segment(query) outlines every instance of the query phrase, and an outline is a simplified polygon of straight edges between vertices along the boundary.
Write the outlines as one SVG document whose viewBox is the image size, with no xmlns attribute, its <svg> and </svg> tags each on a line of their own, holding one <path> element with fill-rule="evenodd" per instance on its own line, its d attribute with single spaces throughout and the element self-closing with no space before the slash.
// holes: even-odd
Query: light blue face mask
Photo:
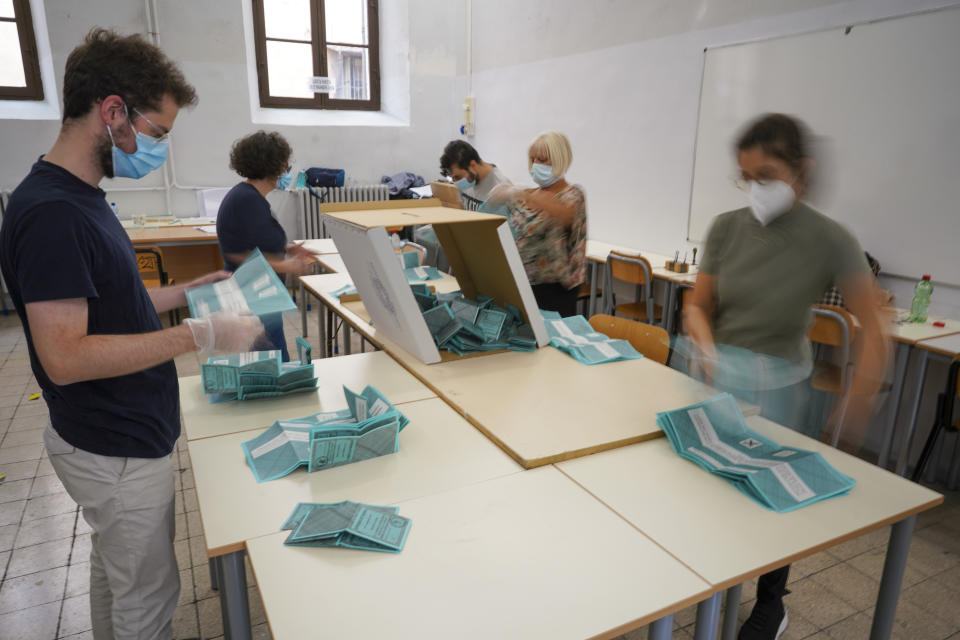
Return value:
<svg viewBox="0 0 960 640">
<path fill-rule="evenodd" d="M 547 187 L 557 182 L 560 178 L 560 176 L 554 177 L 552 176 L 553 166 L 535 163 L 531 167 L 530 172 L 531 176 L 535 183 L 542 187 Z"/>
<path fill-rule="evenodd" d="M 286 190 L 292 183 L 293 178 L 291 171 L 287 171 L 279 176 L 276 188 L 279 190 Z"/>
<path fill-rule="evenodd" d="M 163 165 L 167 157 L 168 149 L 168 140 L 158 140 L 137 130 L 135 139 L 137 147 L 133 154 L 129 154 L 123 151 L 115 144 L 111 128 L 108 125 L 107 129 L 111 140 L 112 150 L 113 171 L 115 177 L 123 177 L 139 179 Z"/>
<path fill-rule="evenodd" d="M 466 178 L 462 178 L 454 183 L 457 188 L 462 191 L 466 190 L 473 187 L 477 183 L 474 181 L 470 181 Z"/>
</svg>

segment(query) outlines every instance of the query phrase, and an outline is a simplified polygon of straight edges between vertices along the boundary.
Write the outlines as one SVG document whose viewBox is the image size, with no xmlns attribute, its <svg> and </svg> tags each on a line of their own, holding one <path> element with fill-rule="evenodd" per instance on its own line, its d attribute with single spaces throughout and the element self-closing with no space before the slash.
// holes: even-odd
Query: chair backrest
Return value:
<svg viewBox="0 0 960 640">
<path fill-rule="evenodd" d="M 163 256 L 161 250 L 157 247 L 135 247 L 138 269 L 145 286 L 163 286 L 168 284 L 168 278 L 163 266 Z"/>
<path fill-rule="evenodd" d="M 650 281 L 651 273 L 651 267 L 649 261 L 641 256 L 624 254 L 613 251 L 608 256 L 608 262 L 611 274 L 614 279 L 628 282 L 633 284 L 642 285 Z"/>
<path fill-rule="evenodd" d="M 449 182 L 439 181 L 435 181 L 430 183 L 433 196 L 441 201 L 442 205 L 450 208 L 461 209 L 463 208 L 460 197 L 460 192 L 455 185 Z"/>
<path fill-rule="evenodd" d="M 225 196 L 230 190 L 230 188 L 215 188 L 211 189 L 197 190 L 198 216 L 202 217 L 217 218 L 220 205 Z"/>
<path fill-rule="evenodd" d="M 808 338 L 815 343 L 838 347 L 848 346 L 854 337 L 855 323 L 851 314 L 845 308 L 827 305 L 814 305 L 813 309 L 814 319 L 808 331 Z"/>
<path fill-rule="evenodd" d="M 666 364 L 669 357 L 670 347 L 669 335 L 665 329 L 651 325 L 619 317 L 603 314 L 596 314 L 590 318 L 589 324 L 598 332 L 613 338 L 627 340 L 639 352 L 645 356 L 661 364 Z"/>
</svg>

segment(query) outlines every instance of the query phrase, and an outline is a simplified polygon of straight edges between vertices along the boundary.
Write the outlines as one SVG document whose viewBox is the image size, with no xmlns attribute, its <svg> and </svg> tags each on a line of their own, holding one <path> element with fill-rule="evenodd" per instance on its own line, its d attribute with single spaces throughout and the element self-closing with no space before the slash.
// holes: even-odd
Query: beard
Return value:
<svg viewBox="0 0 960 640">
<path fill-rule="evenodd" d="M 113 146 L 109 136 L 104 135 L 98 142 L 94 150 L 96 160 L 105 177 L 110 178 L 114 178 L 113 154 L 112 152 Z"/>
</svg>

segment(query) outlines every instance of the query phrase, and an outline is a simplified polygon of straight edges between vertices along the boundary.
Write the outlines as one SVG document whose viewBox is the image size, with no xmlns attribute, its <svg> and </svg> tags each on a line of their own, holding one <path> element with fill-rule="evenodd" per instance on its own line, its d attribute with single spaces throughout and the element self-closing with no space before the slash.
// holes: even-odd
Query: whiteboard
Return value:
<svg viewBox="0 0 960 640">
<path fill-rule="evenodd" d="M 960 286 L 960 8 L 951 8 L 848 27 L 705 50 L 705 55 L 689 217 L 689 240 L 702 243 L 714 215 L 747 205 L 745 194 L 735 188 L 732 180 L 738 173 L 733 145 L 744 124 L 764 112 L 781 112 L 800 117 L 814 133 L 815 172 L 809 200 L 813 206 L 841 223 L 856 235 L 863 247 L 878 259 L 886 273 L 918 278 L 928 272 L 937 281 Z"/>
</svg>

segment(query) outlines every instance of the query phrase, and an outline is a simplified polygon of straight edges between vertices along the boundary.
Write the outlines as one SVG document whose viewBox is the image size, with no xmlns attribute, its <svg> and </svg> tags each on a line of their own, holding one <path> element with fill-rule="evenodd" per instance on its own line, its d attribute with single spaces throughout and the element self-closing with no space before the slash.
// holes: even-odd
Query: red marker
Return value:
<svg viewBox="0 0 960 640">
<path fill-rule="evenodd" d="M 935 327 L 941 328 L 945 327 L 945 323 L 941 321 L 936 321 L 931 324 Z"/>
</svg>

